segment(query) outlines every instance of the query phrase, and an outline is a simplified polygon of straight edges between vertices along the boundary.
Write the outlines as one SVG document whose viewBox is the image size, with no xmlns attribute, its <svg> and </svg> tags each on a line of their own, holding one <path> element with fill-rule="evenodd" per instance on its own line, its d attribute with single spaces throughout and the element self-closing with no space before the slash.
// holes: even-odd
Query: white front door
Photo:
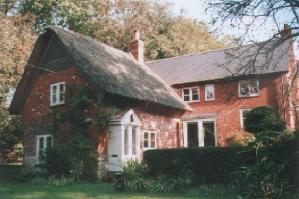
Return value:
<svg viewBox="0 0 299 199">
<path fill-rule="evenodd" d="M 215 119 L 210 118 L 212 119 L 203 119 L 191 121 L 187 121 L 183 123 L 184 137 L 184 146 L 187 147 L 200 147 L 217 146 L 216 125 Z"/>
<path fill-rule="evenodd" d="M 130 160 L 135 160 L 139 161 L 141 157 L 140 156 L 140 133 L 140 128 L 139 126 L 129 125 L 124 125 L 123 128 L 123 157 L 124 163 L 125 163 Z"/>
</svg>

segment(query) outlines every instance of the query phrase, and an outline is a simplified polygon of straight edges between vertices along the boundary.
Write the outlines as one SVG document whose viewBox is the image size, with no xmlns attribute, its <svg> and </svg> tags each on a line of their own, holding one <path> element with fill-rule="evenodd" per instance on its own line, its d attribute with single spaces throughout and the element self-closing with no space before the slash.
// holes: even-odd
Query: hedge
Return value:
<svg viewBox="0 0 299 199">
<path fill-rule="evenodd" d="M 194 173 L 198 182 L 203 183 L 222 183 L 229 182 L 232 177 L 230 174 L 239 167 L 244 166 L 252 162 L 252 158 L 247 157 L 254 157 L 254 151 L 242 152 L 245 149 L 241 147 L 208 147 L 206 148 L 191 148 L 169 149 L 149 150 L 144 153 L 144 160 L 148 167 L 151 174 L 156 175 L 163 173 L 167 173 L 172 175 L 176 175 L 182 168 L 186 166 L 190 168 Z"/>
<path fill-rule="evenodd" d="M 172 175 L 176 175 L 184 167 L 189 167 L 194 173 L 198 183 L 227 183 L 232 181 L 232 172 L 239 168 L 250 164 L 255 161 L 255 151 L 242 147 L 208 147 L 206 148 L 190 148 L 168 149 L 149 150 L 144 152 L 144 160 L 151 174 L 156 175 L 162 173 L 166 173 Z M 283 173 L 291 182 L 298 182 L 298 168 L 299 164 L 298 153 L 298 146 L 296 140 L 290 140 L 283 143 L 281 143 L 269 148 L 273 153 L 272 159 L 275 161 L 280 162 L 290 159 Z"/>
</svg>

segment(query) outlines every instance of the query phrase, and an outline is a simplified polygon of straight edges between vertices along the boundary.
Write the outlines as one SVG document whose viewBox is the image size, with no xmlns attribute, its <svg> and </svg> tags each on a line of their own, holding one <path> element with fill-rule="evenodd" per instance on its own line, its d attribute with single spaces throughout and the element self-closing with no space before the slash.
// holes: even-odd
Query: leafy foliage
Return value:
<svg viewBox="0 0 299 199">
<path fill-rule="evenodd" d="M 98 103 L 93 91 L 88 87 L 78 86 L 80 85 L 69 84 L 67 87 L 66 99 L 67 103 L 65 104 L 63 112 L 56 111 L 54 114 L 52 128 L 49 129 L 51 133 L 55 135 L 55 147 L 49 148 L 45 167 L 50 175 L 59 176 L 66 176 L 71 175 L 76 181 L 81 180 L 87 180 L 92 181 L 96 180 L 98 167 L 97 163 L 98 153 L 96 147 L 99 143 L 97 137 L 99 133 L 107 133 L 107 123 L 111 120 L 111 116 L 115 114 L 116 109 L 107 107 Z M 90 128 L 96 129 L 96 134 L 94 135 L 88 132 Z M 69 130 L 62 127 L 67 124 L 70 128 Z M 98 118 L 102 119 L 98 122 Z"/>
<path fill-rule="evenodd" d="M 212 147 L 210 148 L 192 148 L 170 149 L 149 150 L 144 152 L 144 161 L 148 166 L 149 170 L 153 175 L 158 176 L 161 174 L 166 174 L 169 176 L 176 177 L 187 166 L 194 174 L 194 181 L 197 183 L 229 183 L 232 179 L 230 173 L 236 169 L 240 167 L 248 164 L 253 161 L 249 157 L 254 157 L 253 151 L 239 153 L 245 149 L 242 147 Z"/>
<path fill-rule="evenodd" d="M 12 153 L 16 150 L 15 147 L 20 141 L 22 136 L 22 123 L 20 117 L 14 116 L 10 116 L 7 109 L 5 108 L 0 107 L 0 161 L 10 161 L 11 158 L 10 155 Z"/>
<path fill-rule="evenodd" d="M 184 167 L 176 176 L 165 174 L 160 175 L 157 180 L 153 181 L 150 187 L 151 187 L 151 191 L 155 192 L 170 193 L 182 193 L 187 192 L 191 189 L 194 177 L 195 177 L 193 172 L 187 167 Z"/>
<path fill-rule="evenodd" d="M 122 186 L 123 190 L 129 191 L 132 192 L 143 192 L 147 190 L 148 188 L 148 184 L 145 179 L 145 176 L 146 168 L 144 164 L 134 161 L 129 161 L 123 169 L 123 184 Z M 121 189 L 118 190 L 121 191 Z"/>
<path fill-rule="evenodd" d="M 20 14 L 30 14 L 36 16 L 34 23 L 35 29 L 42 31 L 45 26 L 53 24 L 60 25 L 85 35 L 93 37 L 113 47 L 128 51 L 129 42 L 131 41 L 132 30 L 136 28 L 142 30 L 144 36 L 146 51 L 146 57 L 149 59 L 155 59 L 169 57 L 198 52 L 211 49 L 220 48 L 225 46 L 224 42 L 218 40 L 215 36 L 210 33 L 205 25 L 195 20 L 190 19 L 182 15 L 177 17 L 171 13 L 169 4 L 150 0 L 140 1 L 135 1 L 127 0 L 117 1 L 109 0 L 105 1 L 93 0 L 80 1 L 72 0 L 21 0 L 18 9 Z"/>
<path fill-rule="evenodd" d="M 246 114 L 245 127 L 246 131 L 255 133 L 256 134 L 267 131 L 271 131 L 280 132 L 284 130 L 285 128 L 285 124 L 280 117 L 280 115 L 277 110 L 271 107 L 264 106 L 262 107 L 258 107 L 253 109 Z"/>
<path fill-rule="evenodd" d="M 289 154 L 282 154 L 283 148 L 279 145 L 288 135 L 282 130 L 286 127 L 284 123 L 280 118 L 278 112 L 272 108 L 268 107 L 258 107 L 249 112 L 246 116 L 245 128 L 256 134 L 255 140 L 249 143 L 249 147 L 255 151 L 254 163 L 241 168 L 234 173 L 236 182 L 240 185 L 241 194 L 250 198 L 261 198 L 265 199 L 272 198 L 284 198 L 287 192 L 291 177 L 282 176 L 286 166 L 290 160 Z M 295 153 L 291 150 L 287 151 L 291 154 Z"/>
<path fill-rule="evenodd" d="M 48 172 L 50 176 L 58 176 L 58 177 L 62 176 L 66 176 L 70 174 L 71 168 L 71 164 L 65 151 L 66 146 L 65 148 L 61 145 L 58 146 L 52 147 L 48 149 L 47 150 L 47 156 L 45 164 L 45 168 Z"/>
</svg>

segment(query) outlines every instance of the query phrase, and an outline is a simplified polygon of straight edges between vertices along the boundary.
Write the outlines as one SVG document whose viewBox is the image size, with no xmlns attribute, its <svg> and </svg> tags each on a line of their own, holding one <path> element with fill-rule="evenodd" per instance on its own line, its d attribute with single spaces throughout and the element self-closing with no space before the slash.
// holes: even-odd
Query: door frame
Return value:
<svg viewBox="0 0 299 199">
<path fill-rule="evenodd" d="M 188 132 L 187 127 L 188 123 L 197 123 L 198 131 L 198 141 L 199 147 L 206 147 L 204 146 L 203 129 L 203 122 L 207 121 L 214 122 L 214 132 L 215 146 L 217 146 L 217 139 L 216 118 L 206 118 L 204 119 L 199 119 L 184 121 L 183 124 L 183 137 L 184 147 L 188 147 Z"/>
</svg>

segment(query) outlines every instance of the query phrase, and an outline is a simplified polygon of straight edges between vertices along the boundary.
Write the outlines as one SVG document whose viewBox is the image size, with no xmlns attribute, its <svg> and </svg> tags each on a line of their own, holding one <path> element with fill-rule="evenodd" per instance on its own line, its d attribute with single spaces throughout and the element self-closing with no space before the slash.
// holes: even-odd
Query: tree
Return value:
<svg viewBox="0 0 299 199">
<path fill-rule="evenodd" d="M 7 156 L 13 149 L 16 144 L 20 142 L 21 136 L 21 122 L 20 117 L 16 116 L 10 116 L 8 112 L 7 102 L 7 98 L 12 88 L 14 88 L 20 79 L 23 72 L 28 58 L 33 47 L 34 42 L 36 38 L 36 33 L 32 33 L 30 22 L 32 17 L 26 16 L 23 17 L 17 16 L 8 17 L 4 15 L 0 15 L 0 32 L 1 30 L 0 39 L 0 159 L 7 160 Z"/>
<path fill-rule="evenodd" d="M 42 31 L 45 26 L 55 24 L 97 39 L 100 41 L 116 48 L 128 51 L 128 47 L 131 40 L 132 31 L 135 29 L 140 29 L 146 44 L 146 58 L 153 59 L 169 57 L 199 52 L 201 51 L 224 47 L 224 43 L 210 33 L 205 25 L 195 20 L 192 20 L 184 16 L 174 16 L 170 10 L 170 4 L 149 0 L 142 1 L 122 0 L 108 0 L 104 1 L 94 0 L 86 0 L 82 1 L 70 0 L 21 0 L 18 10 L 22 14 L 33 14 L 36 18 L 34 24 L 35 30 Z"/>
<path fill-rule="evenodd" d="M 280 115 L 274 108 L 265 106 L 260 106 L 262 107 L 257 107 L 253 109 L 246 114 L 245 126 L 245 130 L 249 132 L 251 132 L 255 134 L 263 133 L 268 131 L 281 132 L 286 129 L 285 128 L 285 123 L 281 120 Z"/>
<path fill-rule="evenodd" d="M 299 35 L 299 0 L 225 0 L 209 0 L 209 5 L 207 9 L 215 13 L 211 21 L 214 26 L 216 23 L 230 25 L 236 27 L 242 27 L 246 30 L 242 36 L 244 40 L 251 31 L 260 31 L 270 24 L 272 25 L 271 36 L 263 42 L 259 42 L 255 39 L 249 41 L 257 44 L 260 48 L 252 54 L 252 59 L 254 59 L 257 54 L 264 54 L 269 60 L 273 56 L 272 52 L 287 40 L 295 40 Z M 256 60 L 252 60 L 240 67 L 254 67 L 255 62 Z"/>
</svg>

